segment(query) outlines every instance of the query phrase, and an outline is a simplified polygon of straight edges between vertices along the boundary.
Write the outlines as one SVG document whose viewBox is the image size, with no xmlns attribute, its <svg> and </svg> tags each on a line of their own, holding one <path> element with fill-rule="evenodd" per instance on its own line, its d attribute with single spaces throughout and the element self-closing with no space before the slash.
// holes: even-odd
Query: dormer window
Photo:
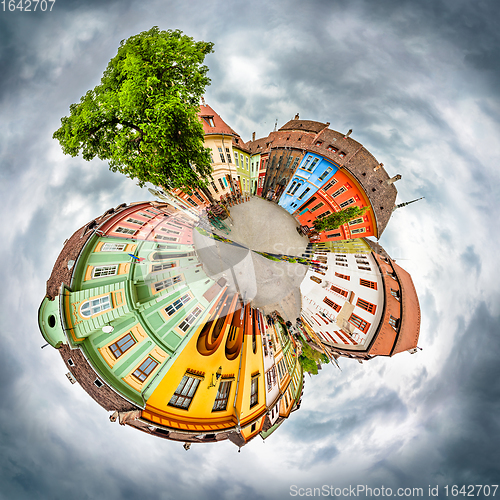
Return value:
<svg viewBox="0 0 500 500">
<path fill-rule="evenodd" d="M 215 127 L 215 125 L 214 121 L 213 116 L 203 116 L 202 119 L 211 127 Z"/>
</svg>

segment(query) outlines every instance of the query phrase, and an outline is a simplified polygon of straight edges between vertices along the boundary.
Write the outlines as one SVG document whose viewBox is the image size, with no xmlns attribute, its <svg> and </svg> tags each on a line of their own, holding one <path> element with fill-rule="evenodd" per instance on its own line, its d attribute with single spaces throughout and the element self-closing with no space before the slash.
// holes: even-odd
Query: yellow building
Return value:
<svg viewBox="0 0 500 500">
<path fill-rule="evenodd" d="M 229 195 L 235 195 L 241 192 L 239 185 L 237 166 L 235 162 L 235 157 L 236 151 L 233 150 L 233 146 L 244 145 L 244 143 L 236 132 L 231 129 L 211 107 L 203 103 L 200 107 L 199 116 L 202 122 L 205 134 L 205 147 L 209 149 L 211 154 L 213 171 L 212 178 L 209 188 L 214 199 L 218 200 Z M 238 164 L 240 161 L 239 155 L 241 150 L 238 150 Z"/>
</svg>

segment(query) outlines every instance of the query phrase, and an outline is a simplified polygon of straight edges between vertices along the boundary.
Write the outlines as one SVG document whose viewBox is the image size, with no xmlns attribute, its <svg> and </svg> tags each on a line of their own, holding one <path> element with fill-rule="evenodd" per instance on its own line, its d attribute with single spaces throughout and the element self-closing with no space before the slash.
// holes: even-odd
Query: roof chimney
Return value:
<svg viewBox="0 0 500 500">
<path fill-rule="evenodd" d="M 374 168 L 374 169 L 372 170 L 377 171 L 382 167 L 385 165 L 382 163 L 381 163 L 375 167 Z"/>
<path fill-rule="evenodd" d="M 204 97 L 202 95 L 201 99 L 203 107 L 204 106 L 206 106 Z"/>
<path fill-rule="evenodd" d="M 352 129 L 349 129 L 349 131 L 347 133 L 344 137 L 344 139 L 345 139 L 351 135 L 352 131 Z"/>
<path fill-rule="evenodd" d="M 254 131 L 252 134 L 252 142 L 255 141 L 255 137 L 256 133 Z"/>
<path fill-rule="evenodd" d="M 298 112 L 295 116 L 294 120 L 298 120 L 299 118 L 299 114 Z"/>
<path fill-rule="evenodd" d="M 397 174 L 397 175 L 393 177 L 388 180 L 387 179 L 387 184 L 392 184 L 401 179 L 403 177 L 399 174 Z"/>
</svg>

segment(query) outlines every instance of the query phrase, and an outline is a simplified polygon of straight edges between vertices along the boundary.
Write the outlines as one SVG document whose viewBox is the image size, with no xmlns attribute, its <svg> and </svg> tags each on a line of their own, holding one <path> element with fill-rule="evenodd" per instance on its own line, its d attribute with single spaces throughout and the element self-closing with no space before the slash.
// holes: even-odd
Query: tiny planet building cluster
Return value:
<svg viewBox="0 0 500 500">
<path fill-rule="evenodd" d="M 383 167 L 360 143 L 320 122 L 294 119 L 267 137 L 246 142 L 204 101 L 198 113 L 205 129 L 205 144 L 212 154 L 213 182 L 202 190 L 162 192 L 159 186 L 156 201 L 126 203 L 113 207 L 76 231 L 66 242 L 50 276 L 38 319 L 43 338 L 61 353 L 71 381 L 77 381 L 92 398 L 110 413 L 110 419 L 159 437 L 189 444 L 229 440 L 240 448 L 257 436 L 267 439 L 300 406 L 304 388 L 304 356 L 313 350 L 326 362 L 344 357 L 361 361 L 417 349 L 420 326 L 420 309 L 412 278 L 369 236 L 379 238 L 390 220 L 397 194 L 394 184 L 401 176 L 390 177 Z M 284 307 L 271 310 L 255 306 L 249 293 L 239 286 L 233 269 L 214 276 L 196 244 L 201 236 L 225 245 L 243 246 L 230 236 L 237 233 L 231 213 L 245 204 L 251 215 L 253 197 L 262 198 L 289 216 L 304 242 L 301 255 L 278 254 L 272 250 L 258 253 L 278 265 L 300 267 L 303 277 L 300 286 L 290 292 L 300 303 L 295 315 Z M 336 227 L 319 231 L 314 222 L 350 207 L 364 209 L 363 214 Z M 261 222 L 263 230 L 272 231 L 272 224 Z"/>
</svg>

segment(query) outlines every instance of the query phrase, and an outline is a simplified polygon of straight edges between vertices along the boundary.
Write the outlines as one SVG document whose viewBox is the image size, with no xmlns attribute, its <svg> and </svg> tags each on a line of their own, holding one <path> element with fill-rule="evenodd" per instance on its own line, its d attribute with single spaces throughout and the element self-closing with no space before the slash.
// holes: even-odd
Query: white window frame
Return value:
<svg viewBox="0 0 500 500">
<path fill-rule="evenodd" d="M 94 267 L 92 271 L 92 279 L 96 278 L 108 277 L 117 275 L 118 271 L 118 264 L 115 264 L 111 265 L 103 265 Z"/>
<path fill-rule="evenodd" d="M 89 318 L 101 312 L 108 310 L 112 308 L 111 302 L 110 295 L 106 295 L 104 296 L 95 298 L 87 300 L 82 303 L 80 307 L 80 315 L 85 318 Z M 88 308 L 86 307 L 88 304 Z"/>
<path fill-rule="evenodd" d="M 145 222 L 143 221 L 137 220 L 139 219 L 135 219 L 132 217 L 128 217 L 126 220 L 126 222 L 138 225 L 144 225 Z"/>
<path fill-rule="evenodd" d="M 177 326 L 177 328 L 183 332 L 184 333 L 186 333 L 190 327 L 191 327 L 198 317 L 202 312 L 203 311 L 199 307 L 195 307 L 192 311 L 189 312 Z"/>
<path fill-rule="evenodd" d="M 119 226 L 113 230 L 115 231 L 113 232 L 118 233 L 132 235 L 134 235 L 137 231 L 137 229 Z"/>
<path fill-rule="evenodd" d="M 105 252 L 116 252 L 120 251 L 120 252 L 124 251 L 127 245 L 126 243 L 119 243 L 105 242 L 102 247 L 100 251 Z"/>
</svg>

